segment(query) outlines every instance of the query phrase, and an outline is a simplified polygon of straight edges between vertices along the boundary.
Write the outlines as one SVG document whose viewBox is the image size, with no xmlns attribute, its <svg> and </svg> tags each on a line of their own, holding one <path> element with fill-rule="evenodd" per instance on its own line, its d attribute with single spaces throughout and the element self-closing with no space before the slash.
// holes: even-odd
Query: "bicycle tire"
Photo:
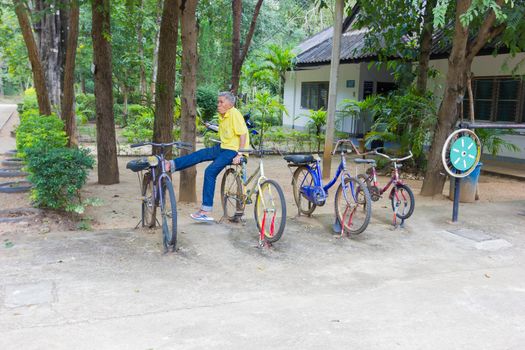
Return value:
<svg viewBox="0 0 525 350">
<path fill-rule="evenodd" d="M 314 182 L 313 177 L 309 170 L 307 166 L 299 166 L 294 172 L 292 182 L 294 199 L 298 209 L 299 214 L 304 214 L 310 216 L 315 210 L 317 206 L 312 202 L 308 200 L 305 196 L 300 193 L 300 187 L 303 182 L 304 178 L 300 179 L 301 173 L 306 172 L 305 178 L 309 176 L 312 179 L 306 181 L 309 182 L 309 186 L 313 186 Z M 302 203 L 307 200 L 307 207 L 302 209 Z"/>
<path fill-rule="evenodd" d="M 156 226 L 156 210 L 158 203 L 155 203 L 153 192 L 154 185 L 152 179 L 152 174 L 148 171 L 143 175 L 142 188 L 142 193 L 141 191 L 142 199 L 142 207 L 141 205 L 142 213 L 142 226 L 152 228 Z"/>
<path fill-rule="evenodd" d="M 357 174 L 357 179 L 362 181 L 362 182 L 366 184 L 367 187 L 371 197 L 371 200 L 374 202 L 378 201 L 381 197 L 380 193 L 378 188 L 372 184 L 372 180 L 371 176 L 362 174 Z"/>
<path fill-rule="evenodd" d="M 274 207 L 275 213 L 271 220 L 265 222 L 265 231 L 264 229 L 265 240 L 271 243 L 274 243 L 281 239 L 286 223 L 286 204 L 283 190 L 277 182 L 273 180 L 265 180 L 261 185 L 261 189 L 263 193 L 267 186 L 268 188 L 273 187 L 278 196 L 272 195 L 271 191 L 267 194 L 271 196 L 270 200 L 267 204 L 271 203 Z M 266 220 L 261 217 L 265 214 L 261 212 L 262 199 L 261 201 L 261 193 L 257 192 L 254 208 L 254 215 L 258 230 L 261 232 L 261 221 Z M 280 202 L 279 208 L 281 208 L 280 219 L 277 231 L 275 231 L 275 220 L 278 214 L 275 205 L 275 201 L 277 197 Z M 268 222 L 268 229 L 266 229 L 266 222 Z"/>
<path fill-rule="evenodd" d="M 413 213 L 415 208 L 415 200 L 414 195 L 412 191 L 408 185 L 404 184 L 399 184 L 394 187 L 391 191 L 389 196 L 391 201 L 392 211 L 396 212 L 396 216 L 401 219 L 404 220 L 408 219 Z M 396 209 L 395 197 L 400 197 L 395 195 L 399 190 L 406 192 L 408 196 L 406 197 L 402 195 L 405 200 L 405 202 L 407 198 L 410 200 L 410 205 L 406 214 L 400 214 Z M 405 209 L 407 206 L 406 201 L 405 203 Z M 405 211 L 402 212 L 405 213 Z"/>
<path fill-rule="evenodd" d="M 343 179 L 337 189 L 334 202 L 336 215 L 340 222 L 343 230 L 347 234 L 357 235 L 363 232 L 367 227 L 370 221 L 371 215 L 371 205 L 372 201 L 367 187 L 363 182 L 347 174 L 345 174 Z M 355 214 L 360 212 L 362 209 L 364 216 L 361 223 L 356 225 L 355 227 L 352 227 L 354 216 Z M 343 193 L 343 180 L 346 188 L 347 187 L 354 190 L 344 195 Z M 341 199 L 342 198 L 345 209 L 343 213 L 341 213 L 341 209 L 338 204 Z M 346 216 L 350 208 L 349 218 L 350 226 L 345 222 Z"/>
<path fill-rule="evenodd" d="M 244 211 L 244 207 L 242 183 L 241 180 L 233 168 L 228 168 L 224 174 L 221 183 L 221 200 L 223 208 L 224 217 L 231 221 L 237 221 L 242 215 Z"/>
<path fill-rule="evenodd" d="M 177 220 L 176 199 L 172 183 L 168 178 L 164 178 L 161 185 L 162 191 L 162 200 L 160 204 L 162 223 L 163 245 L 166 253 L 171 248 L 174 253 L 176 251 L 177 235 Z"/>
</svg>

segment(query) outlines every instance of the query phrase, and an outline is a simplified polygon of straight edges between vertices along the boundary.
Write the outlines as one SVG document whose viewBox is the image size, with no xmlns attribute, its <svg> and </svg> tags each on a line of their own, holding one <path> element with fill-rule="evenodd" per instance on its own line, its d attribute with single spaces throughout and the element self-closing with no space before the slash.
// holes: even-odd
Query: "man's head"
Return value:
<svg viewBox="0 0 525 350">
<path fill-rule="evenodd" d="M 231 108 L 235 105 L 235 101 L 236 99 L 234 95 L 230 92 L 226 91 L 227 92 L 220 92 L 218 95 L 218 111 L 220 114 L 224 114 Z"/>
</svg>

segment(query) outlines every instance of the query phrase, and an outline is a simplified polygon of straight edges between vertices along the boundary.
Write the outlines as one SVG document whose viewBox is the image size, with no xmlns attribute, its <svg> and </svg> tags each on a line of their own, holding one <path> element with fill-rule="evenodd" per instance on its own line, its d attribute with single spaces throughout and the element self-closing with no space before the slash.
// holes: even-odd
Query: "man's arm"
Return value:
<svg viewBox="0 0 525 350">
<path fill-rule="evenodd" d="M 239 144 L 239 149 L 243 149 L 245 148 L 246 140 L 247 139 L 246 134 L 243 134 L 238 137 L 240 137 Z"/>
</svg>

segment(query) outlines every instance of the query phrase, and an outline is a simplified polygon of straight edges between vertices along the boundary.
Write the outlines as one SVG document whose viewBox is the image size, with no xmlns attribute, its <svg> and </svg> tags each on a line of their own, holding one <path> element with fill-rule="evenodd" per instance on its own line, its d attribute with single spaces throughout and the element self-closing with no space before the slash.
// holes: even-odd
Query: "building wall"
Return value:
<svg viewBox="0 0 525 350">
<path fill-rule="evenodd" d="M 294 71 L 286 73 L 286 78 L 284 90 L 284 103 L 289 115 L 283 114 L 283 125 L 293 127 L 300 129 L 304 128 L 308 121 L 308 109 L 301 108 L 301 86 L 303 82 L 314 82 L 329 81 L 330 73 L 330 65 L 324 65 L 313 69 Z M 358 100 L 362 99 L 363 93 L 363 81 L 374 81 L 374 93 L 377 85 L 377 81 L 388 82 L 394 81 L 385 69 L 378 70 L 374 67 L 368 70 L 368 63 L 358 63 L 356 64 L 342 64 L 339 68 L 339 75 L 337 87 L 337 111 L 343 99 L 351 99 Z M 347 131 L 351 124 L 346 120 L 342 128 Z M 354 87 L 347 87 L 347 80 L 354 80 Z"/>
<path fill-rule="evenodd" d="M 505 76 L 511 76 L 513 68 L 518 67 L 516 75 L 525 75 L 525 53 L 520 53 L 514 58 L 507 54 L 495 56 L 481 56 L 474 59 L 472 66 L 472 70 L 474 77 Z M 448 59 L 432 60 L 430 64 L 433 68 L 437 69 L 440 73 L 437 79 L 429 80 L 429 89 L 433 91 L 440 98 L 443 94 L 443 89 L 448 69 Z M 521 160 L 525 160 L 525 130 L 520 130 L 518 135 L 505 136 L 505 139 L 521 148 L 522 152 L 511 152 L 504 149 L 498 156 L 516 158 Z M 519 65 L 520 61 L 523 64 Z"/>
</svg>

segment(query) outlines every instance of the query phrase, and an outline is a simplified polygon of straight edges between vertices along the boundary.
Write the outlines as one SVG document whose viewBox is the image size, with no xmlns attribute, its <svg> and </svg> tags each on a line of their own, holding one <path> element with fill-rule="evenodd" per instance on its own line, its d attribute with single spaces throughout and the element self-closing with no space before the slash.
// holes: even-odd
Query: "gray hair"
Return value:
<svg viewBox="0 0 525 350">
<path fill-rule="evenodd" d="M 219 92 L 218 97 L 224 97 L 234 105 L 235 105 L 236 99 L 236 97 L 229 91 L 222 91 L 224 92 Z"/>
</svg>

